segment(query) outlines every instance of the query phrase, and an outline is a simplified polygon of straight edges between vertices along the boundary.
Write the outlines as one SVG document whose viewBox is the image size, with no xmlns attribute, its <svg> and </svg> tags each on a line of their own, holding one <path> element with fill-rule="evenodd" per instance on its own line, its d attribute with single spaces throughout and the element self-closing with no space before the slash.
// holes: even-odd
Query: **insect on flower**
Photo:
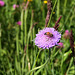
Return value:
<svg viewBox="0 0 75 75">
<path fill-rule="evenodd" d="M 47 32 L 43 35 L 46 35 L 50 37 L 53 37 L 53 34 L 49 32 Z"/>
<path fill-rule="evenodd" d="M 48 27 L 44 28 L 44 29 L 39 31 L 37 35 L 36 33 L 36 37 L 34 42 L 36 46 L 40 47 L 38 48 L 48 49 L 53 47 L 54 46 L 58 45 L 59 39 L 60 41 L 61 36 L 60 32 L 57 31 L 53 28 L 49 28 Z"/>
</svg>

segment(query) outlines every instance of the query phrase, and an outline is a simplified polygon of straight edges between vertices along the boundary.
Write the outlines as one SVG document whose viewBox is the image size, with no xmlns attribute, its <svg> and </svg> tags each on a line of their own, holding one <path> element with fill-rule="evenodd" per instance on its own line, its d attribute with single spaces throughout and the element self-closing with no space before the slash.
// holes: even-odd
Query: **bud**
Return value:
<svg viewBox="0 0 75 75">
<path fill-rule="evenodd" d="M 64 48 L 63 43 L 61 42 L 59 42 L 57 48 Z"/>
<path fill-rule="evenodd" d="M 70 33 L 67 29 L 64 34 L 64 37 L 65 39 L 69 39 L 70 35 Z"/>
</svg>

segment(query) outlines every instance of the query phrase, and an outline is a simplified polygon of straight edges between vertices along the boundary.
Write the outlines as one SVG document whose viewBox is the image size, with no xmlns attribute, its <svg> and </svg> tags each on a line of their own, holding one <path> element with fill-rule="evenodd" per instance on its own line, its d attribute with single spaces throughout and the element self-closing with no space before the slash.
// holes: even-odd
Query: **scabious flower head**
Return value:
<svg viewBox="0 0 75 75">
<path fill-rule="evenodd" d="M 4 4 L 4 1 L 0 1 L 0 5 L 1 7 L 4 6 L 5 2 Z"/>
<path fill-rule="evenodd" d="M 17 24 L 20 25 L 21 25 L 21 21 L 18 21 Z"/>
<path fill-rule="evenodd" d="M 59 42 L 57 48 L 63 48 L 64 47 L 62 42 Z"/>
<path fill-rule="evenodd" d="M 67 39 L 69 38 L 70 34 L 70 33 L 67 29 L 64 34 L 64 38 Z"/>
<path fill-rule="evenodd" d="M 61 34 L 53 28 L 49 28 L 48 27 L 44 28 L 42 31 L 41 29 L 37 35 L 36 33 L 36 37 L 34 43 L 35 41 L 35 45 L 36 45 L 40 48 L 46 49 L 47 47 L 47 49 L 51 48 L 56 45 L 59 45 L 56 43 L 58 43 L 61 37 Z M 52 34 L 52 36 L 45 35 L 47 32 Z"/>
<path fill-rule="evenodd" d="M 14 4 L 13 7 L 14 9 L 19 8 L 19 5 Z"/>
</svg>

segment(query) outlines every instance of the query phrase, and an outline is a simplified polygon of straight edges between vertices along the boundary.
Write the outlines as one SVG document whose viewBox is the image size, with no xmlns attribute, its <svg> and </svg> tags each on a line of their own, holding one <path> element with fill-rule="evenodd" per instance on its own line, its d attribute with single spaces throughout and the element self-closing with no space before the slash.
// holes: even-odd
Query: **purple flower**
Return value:
<svg viewBox="0 0 75 75">
<path fill-rule="evenodd" d="M 19 5 L 14 4 L 13 7 L 15 9 L 19 7 Z"/>
<path fill-rule="evenodd" d="M 18 21 L 17 24 L 20 25 L 21 25 L 21 21 Z"/>
<path fill-rule="evenodd" d="M 4 6 L 5 2 L 4 4 L 4 1 L 0 1 L 0 5 L 1 7 Z"/>
<path fill-rule="evenodd" d="M 36 45 L 40 48 L 44 48 L 43 49 L 47 48 L 48 49 L 56 45 L 58 45 L 58 43 L 61 37 L 61 34 L 53 28 L 46 28 L 48 27 L 44 28 L 42 31 L 41 29 L 37 35 L 36 33 L 35 44 Z"/>
<path fill-rule="evenodd" d="M 59 42 L 57 48 L 63 48 L 64 47 L 62 42 Z"/>
<path fill-rule="evenodd" d="M 69 38 L 70 33 L 67 29 L 64 34 L 64 38 L 66 39 L 70 39 Z"/>
</svg>

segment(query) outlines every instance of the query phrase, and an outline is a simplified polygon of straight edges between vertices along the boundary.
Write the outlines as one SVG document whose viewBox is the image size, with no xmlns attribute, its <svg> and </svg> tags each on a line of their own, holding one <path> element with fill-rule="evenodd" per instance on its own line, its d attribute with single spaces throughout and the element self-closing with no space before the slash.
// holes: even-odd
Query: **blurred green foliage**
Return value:
<svg viewBox="0 0 75 75">
<path fill-rule="evenodd" d="M 34 0 L 30 2 L 29 3 L 27 9 L 25 9 L 27 1 L 19 0 L 3 0 L 5 3 L 6 4 L 2 7 L 0 7 L 0 75 L 28 75 L 26 74 L 33 75 L 74 75 L 74 69 L 72 53 L 71 51 L 69 39 L 65 40 L 65 38 L 63 37 L 65 30 L 69 30 L 69 32 L 72 28 L 74 37 L 75 38 L 75 4 L 75 0 L 56 0 L 52 0 L 52 7 L 54 6 L 55 2 L 56 1 L 57 1 L 57 3 L 52 14 L 51 21 L 49 27 L 53 27 L 60 16 L 62 15 L 62 18 L 59 24 L 60 24 L 59 28 L 58 29 L 62 34 L 61 42 L 63 42 L 64 46 L 64 48 L 59 49 L 55 47 L 51 49 L 50 61 L 49 59 L 47 63 L 47 59 L 49 58 L 49 50 L 41 50 L 37 47 L 35 46 L 34 41 L 35 37 L 39 30 L 43 29 L 45 26 L 45 20 L 47 13 L 47 4 L 44 4 L 43 0 Z M 13 6 L 15 4 L 19 5 L 19 8 L 14 9 Z M 21 26 L 17 25 L 18 20 L 19 21 L 21 21 Z M 34 25 L 35 25 L 33 28 L 31 27 Z M 40 66 L 39 68 L 37 67 Z"/>
</svg>

